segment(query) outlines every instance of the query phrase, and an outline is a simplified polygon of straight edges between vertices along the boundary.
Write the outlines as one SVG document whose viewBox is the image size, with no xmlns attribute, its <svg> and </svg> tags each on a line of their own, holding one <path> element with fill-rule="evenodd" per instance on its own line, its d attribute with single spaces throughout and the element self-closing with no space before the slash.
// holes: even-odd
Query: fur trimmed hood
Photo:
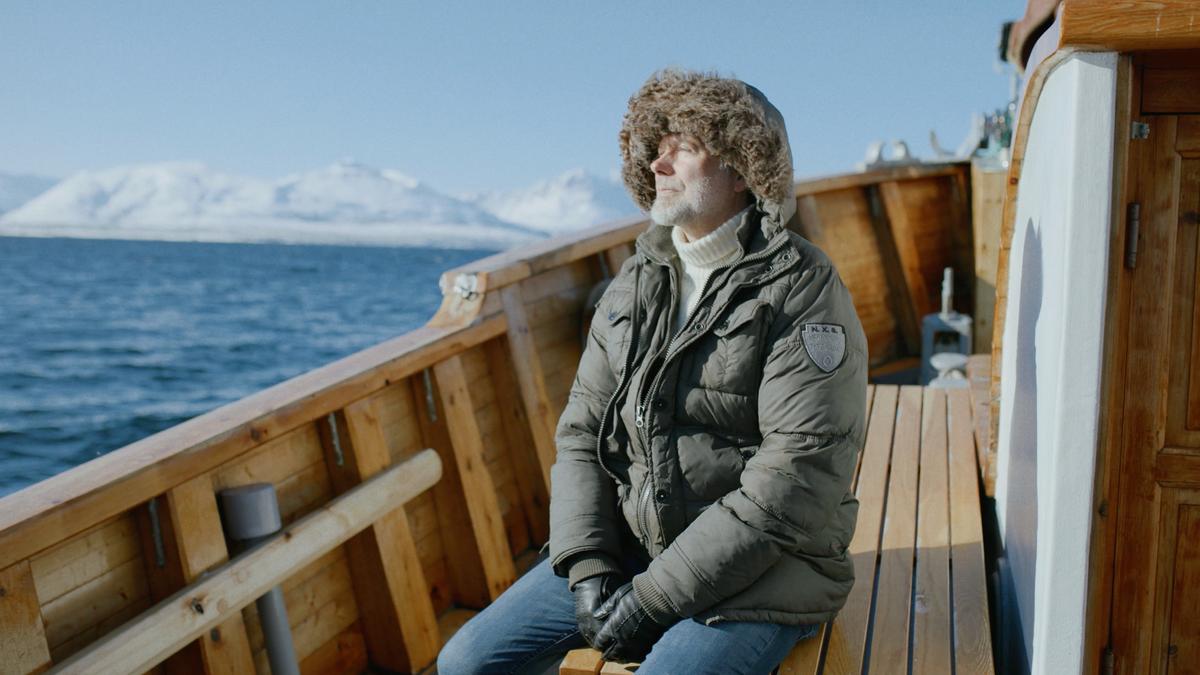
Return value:
<svg viewBox="0 0 1200 675">
<path fill-rule="evenodd" d="M 667 69 L 654 73 L 630 100 L 619 137 L 622 160 L 622 177 L 636 204 L 645 211 L 650 210 L 656 195 L 654 175 L 649 165 L 656 158 L 661 137 L 671 133 L 691 135 L 700 140 L 709 152 L 731 167 L 746 180 L 760 210 L 778 227 L 785 227 L 796 210 L 791 151 L 782 115 L 758 89 L 739 80 L 698 72 Z"/>
</svg>

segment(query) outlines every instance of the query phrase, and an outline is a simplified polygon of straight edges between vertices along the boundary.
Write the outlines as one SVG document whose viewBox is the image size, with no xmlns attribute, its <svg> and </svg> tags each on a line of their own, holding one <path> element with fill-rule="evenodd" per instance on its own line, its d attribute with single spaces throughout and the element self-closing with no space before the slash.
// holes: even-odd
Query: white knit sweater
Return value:
<svg viewBox="0 0 1200 675">
<path fill-rule="evenodd" d="M 685 243 L 683 230 L 678 227 L 673 228 L 672 237 L 682 269 L 681 288 L 673 332 L 678 333 L 699 302 L 701 292 L 710 276 L 716 271 L 736 261 L 740 256 L 736 230 L 745 213 L 745 208 L 709 234 L 695 241 Z"/>
</svg>

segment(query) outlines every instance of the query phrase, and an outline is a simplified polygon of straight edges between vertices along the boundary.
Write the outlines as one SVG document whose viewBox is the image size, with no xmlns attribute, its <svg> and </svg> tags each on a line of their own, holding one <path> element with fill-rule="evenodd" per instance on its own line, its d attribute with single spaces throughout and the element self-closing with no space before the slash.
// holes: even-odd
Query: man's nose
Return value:
<svg viewBox="0 0 1200 675">
<path fill-rule="evenodd" d="M 661 155 L 651 162 L 650 167 L 653 173 L 660 175 L 669 175 L 673 172 L 673 168 L 667 158 L 667 155 Z"/>
</svg>

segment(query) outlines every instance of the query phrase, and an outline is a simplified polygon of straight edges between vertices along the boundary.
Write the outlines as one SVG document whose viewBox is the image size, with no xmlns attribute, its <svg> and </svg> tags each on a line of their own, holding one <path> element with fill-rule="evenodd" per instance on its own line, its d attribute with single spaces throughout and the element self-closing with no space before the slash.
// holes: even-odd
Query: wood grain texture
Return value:
<svg viewBox="0 0 1200 675">
<path fill-rule="evenodd" d="M 1144 88 L 1141 103 L 1142 114 L 1163 114 L 1200 113 L 1200 68 L 1148 68 L 1143 73 Z M 1196 18 L 1200 24 L 1200 11 L 1197 11 Z"/>
<path fill-rule="evenodd" d="M 914 625 L 912 667 L 913 673 L 950 673 L 953 648 L 951 616 L 950 562 L 948 471 L 947 405 L 944 389 L 925 389 L 922 411 L 919 493 L 916 529 L 916 568 L 913 603 Z"/>
<path fill-rule="evenodd" d="M 153 666 L 204 632 L 212 629 L 287 577 L 356 534 L 383 515 L 392 511 L 440 479 L 440 463 L 435 452 L 424 452 L 383 472 L 369 481 L 334 500 L 269 540 L 220 568 L 212 574 L 168 598 L 61 664 L 61 673 L 100 672 L 139 672 Z"/>
<path fill-rule="evenodd" d="M 868 191 L 860 188 L 851 188 L 801 196 L 798 201 L 799 224 L 796 230 L 823 250 L 835 264 L 850 293 L 867 338 L 869 352 L 872 364 L 886 362 L 904 353 L 906 347 L 897 334 L 903 320 L 898 317 L 897 310 L 908 306 L 907 293 L 896 293 L 895 281 L 902 281 L 902 277 L 891 278 L 888 273 L 899 268 L 889 263 L 888 254 L 895 255 L 891 248 L 890 230 L 881 211 L 877 214 L 868 197 Z M 906 328 L 913 334 L 908 337 L 919 343 L 915 323 L 909 307 Z"/>
<path fill-rule="evenodd" d="M 1109 0 L 1068 0 L 1062 4 L 1060 47 L 1077 46 L 1098 50 L 1126 52 L 1140 50 L 1169 49 L 1200 49 L 1200 7 L 1190 0 L 1123 0 L 1116 2 Z"/>
<path fill-rule="evenodd" d="M 453 356 L 434 366 L 447 427 L 474 533 L 474 538 L 484 570 L 490 598 L 494 600 L 515 581 L 516 576 L 513 561 L 499 507 L 496 490 L 483 458 L 483 442 L 474 416 L 470 390 L 465 379 L 461 357 Z"/>
<path fill-rule="evenodd" d="M 203 475 L 172 488 L 159 503 L 158 521 L 163 528 L 166 563 L 157 583 L 152 583 L 151 600 L 155 602 L 161 601 L 197 579 L 202 574 L 228 560 L 229 553 L 226 547 L 211 476 Z M 237 614 L 197 640 L 167 661 L 167 672 L 189 672 L 198 657 L 204 672 L 231 674 L 247 671 L 253 661 L 243 617 Z M 156 565 L 152 542 L 145 542 L 144 553 L 151 580 L 157 575 L 150 569 Z"/>
<path fill-rule="evenodd" d="M 548 489 L 550 479 L 549 472 L 555 456 L 555 446 L 554 437 L 557 418 L 546 392 L 544 375 L 539 354 L 525 314 L 525 303 L 519 285 L 511 285 L 502 291 L 505 312 L 508 318 L 508 344 L 513 362 L 522 365 L 515 370 L 519 390 L 530 425 L 530 434 L 539 458 L 544 482 Z"/>
<path fill-rule="evenodd" d="M 436 506 L 439 539 L 450 583 L 450 601 L 466 607 L 479 609 L 487 605 L 491 598 L 479 549 L 475 544 L 474 529 L 464 493 L 464 484 L 460 476 L 447 424 L 447 419 L 438 383 L 431 370 L 428 375 L 429 390 L 425 390 L 425 377 L 412 377 L 413 392 L 419 408 L 418 418 L 424 443 L 435 450 L 442 459 L 444 476 L 431 490 Z M 428 544 L 422 544 L 421 551 L 433 550 Z"/>
<path fill-rule="evenodd" d="M 364 672 L 368 665 L 368 660 L 365 640 L 361 627 L 355 624 L 305 657 L 300 663 L 301 675 L 350 675 Z"/>
<path fill-rule="evenodd" d="M 354 594 L 361 612 L 368 652 L 372 662 L 391 670 L 419 670 L 435 661 L 440 644 L 435 614 L 406 511 L 403 507 L 383 516 L 347 542 L 345 547 L 352 572 Z M 376 475 L 391 465 L 391 456 L 380 422 L 382 416 L 380 402 L 373 395 L 346 406 L 342 414 L 345 431 L 338 444 L 343 458 L 342 465 L 338 466 L 334 443 L 326 443 L 327 464 L 335 490 L 341 494 Z"/>
<path fill-rule="evenodd" d="M 1183 157 L 1179 163 L 1178 210 L 1178 229 L 1173 267 L 1175 292 L 1172 297 L 1170 327 L 1171 335 L 1169 368 L 1172 375 L 1167 383 L 1167 415 L 1164 443 L 1169 446 L 1200 449 L 1200 304 L 1200 236 L 1195 225 L 1200 224 L 1200 158 Z"/>
<path fill-rule="evenodd" d="M 977 353 L 991 352 L 998 258 L 1004 199 L 1005 195 L 1006 170 L 974 161 L 971 166 L 971 206 L 974 252 L 973 256 L 975 283 L 973 315 L 973 351 Z"/>
<path fill-rule="evenodd" d="M 1195 628 L 1200 625 L 1200 504 L 1187 504 L 1180 507 L 1174 537 L 1177 547 L 1172 564 L 1172 592 L 1170 602 L 1169 627 L 1166 632 L 1167 652 L 1171 670 L 1181 669 L 1190 664 L 1200 664 L 1200 633 Z"/>
<path fill-rule="evenodd" d="M 77 635 L 89 631 L 92 627 L 121 612 L 131 605 L 138 604 L 148 599 L 149 591 L 141 557 L 129 560 L 46 604 L 41 608 L 48 643 L 55 661 L 61 660 L 68 653 L 61 647 L 70 641 L 75 647 L 79 642 L 70 640 Z"/>
<path fill-rule="evenodd" d="M 322 607 L 339 596 L 351 597 L 353 593 L 349 564 L 343 547 L 337 547 L 296 571 L 278 586 L 282 592 L 290 626 L 294 627 L 307 620 Z M 243 609 L 245 624 L 251 650 L 256 653 L 264 650 L 265 640 L 260 616 L 254 603 Z"/>
<path fill-rule="evenodd" d="M 948 390 L 947 430 L 949 447 L 950 553 L 953 569 L 952 587 L 953 597 L 955 673 L 967 674 L 994 672 L 987 598 L 987 580 L 984 562 L 983 541 L 978 483 L 979 477 L 976 462 L 969 393 L 964 389 Z"/>
<path fill-rule="evenodd" d="M 971 355 L 968 360 L 967 377 L 969 381 L 976 446 L 984 494 L 988 497 L 994 497 L 997 466 L 998 461 L 994 445 L 990 438 L 992 427 L 990 420 L 992 405 L 991 396 L 992 365 L 990 352 Z"/>
<path fill-rule="evenodd" d="M 605 664 L 599 652 L 590 648 L 580 648 L 568 652 L 559 668 L 559 675 L 596 675 Z"/>
<path fill-rule="evenodd" d="M 864 171 L 800 181 L 796 185 L 796 194 L 801 197 L 808 195 L 852 188 L 860 188 L 885 182 L 911 180 L 953 175 L 962 170 L 965 164 L 961 162 L 935 163 L 930 162 L 912 165 L 883 167 Z"/>
<path fill-rule="evenodd" d="M 922 424 L 922 387 L 905 386 L 900 388 L 892 446 L 891 467 L 888 480 L 886 511 L 880 542 L 880 552 L 875 605 L 873 613 L 869 672 L 887 672 L 909 662 L 909 634 L 913 593 L 913 564 L 915 553 L 918 480 Z"/>
<path fill-rule="evenodd" d="M 1176 117 L 1165 116 L 1154 119 L 1153 133 L 1137 147 L 1137 165 L 1130 168 L 1137 176 L 1132 196 L 1142 204 L 1138 265 L 1130 272 L 1131 298 L 1127 323 L 1125 387 L 1138 393 L 1124 400 L 1120 477 L 1113 590 L 1112 637 L 1116 668 L 1121 672 L 1148 671 L 1157 661 L 1150 637 L 1155 624 L 1154 592 L 1156 563 L 1159 558 L 1161 488 L 1154 479 L 1155 461 L 1165 437 L 1171 332 L 1160 327 L 1168 326 L 1176 277 L 1172 266 L 1176 252 L 1179 158 L 1175 149 Z"/>
<path fill-rule="evenodd" d="M 545 480 L 539 480 L 543 475 L 539 457 L 533 444 L 528 420 L 521 397 L 512 395 L 518 388 L 514 374 L 515 370 L 506 337 L 485 343 L 484 350 L 488 360 L 492 387 L 495 395 L 509 455 L 512 462 L 526 521 L 535 544 L 539 546 L 549 538 L 549 496 Z"/>
<path fill-rule="evenodd" d="M 134 518 L 129 515 L 123 515 L 94 526 L 40 554 L 29 561 L 38 595 L 42 604 L 48 603 L 139 555 L 138 531 Z"/>
<path fill-rule="evenodd" d="M 32 571 L 29 562 L 24 561 L 0 571 L 0 654 L 4 655 L 0 663 L 0 673 L 24 673 L 40 671 L 50 664 L 50 653 Z"/>
</svg>

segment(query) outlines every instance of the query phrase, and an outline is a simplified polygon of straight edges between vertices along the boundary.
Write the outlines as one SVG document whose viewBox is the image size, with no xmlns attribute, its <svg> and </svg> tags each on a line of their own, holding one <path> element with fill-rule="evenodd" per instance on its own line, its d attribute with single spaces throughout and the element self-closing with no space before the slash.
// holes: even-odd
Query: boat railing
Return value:
<svg viewBox="0 0 1200 675">
<path fill-rule="evenodd" d="M 428 448 L 367 481 L 316 510 L 269 539 L 174 594 L 55 667 L 55 673 L 135 673 L 149 670 L 205 633 L 220 626 L 267 591 L 398 508 L 435 484 L 441 476 L 441 461 L 436 452 Z"/>
</svg>

